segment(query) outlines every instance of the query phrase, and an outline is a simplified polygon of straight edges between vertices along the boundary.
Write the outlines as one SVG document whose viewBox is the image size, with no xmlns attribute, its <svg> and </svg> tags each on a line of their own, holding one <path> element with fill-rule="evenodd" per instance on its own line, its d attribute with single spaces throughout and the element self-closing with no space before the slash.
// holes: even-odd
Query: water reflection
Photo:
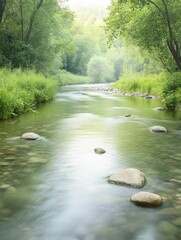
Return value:
<svg viewBox="0 0 181 240">
<path fill-rule="evenodd" d="M 160 105 L 159 101 L 107 95 L 102 93 L 98 93 L 93 90 L 75 87 L 75 88 L 65 88 L 58 93 L 55 101 L 40 107 L 37 113 L 26 114 L 15 120 L 0 122 L 0 230 L 2 240 L 111 240 L 138 240 L 142 239 L 153 240 L 178 240 L 180 235 L 179 220 L 181 216 L 180 212 L 181 190 L 179 182 L 170 181 L 170 179 L 180 179 L 180 154 L 181 150 L 180 141 L 180 112 L 175 117 L 168 113 L 153 111 L 153 108 Z M 129 201 L 130 196 L 138 191 L 138 189 L 116 186 L 107 182 L 107 177 L 119 170 L 128 167 L 135 167 L 144 172 L 147 178 L 147 183 L 143 190 L 158 193 L 167 199 L 163 206 L 157 209 L 147 209 L 134 206 Z M 44 137 L 48 141 L 29 142 L 15 137 L 32 130 Z M 153 134 L 147 129 L 153 125 L 163 125 L 168 128 L 168 134 Z M 106 153 L 98 156 L 93 150 L 99 146 L 105 149 Z M 124 116 L 130 114 L 129 119 Z"/>
</svg>

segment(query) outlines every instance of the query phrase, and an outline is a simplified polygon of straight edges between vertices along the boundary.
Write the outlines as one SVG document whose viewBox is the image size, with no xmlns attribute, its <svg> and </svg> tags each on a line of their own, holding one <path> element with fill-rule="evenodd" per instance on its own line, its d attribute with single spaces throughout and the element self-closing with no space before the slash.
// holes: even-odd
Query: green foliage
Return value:
<svg viewBox="0 0 181 240">
<path fill-rule="evenodd" d="M 69 45 L 68 36 L 69 29 L 73 19 L 73 15 L 69 10 L 58 5 L 58 0 L 13 0 L 7 2 L 0 31 L 0 66 L 10 66 L 14 68 L 32 68 L 37 70 L 37 71 L 46 73 L 52 71 L 55 59 L 60 56 L 59 62 L 61 66 L 61 59 L 64 53 L 64 47 L 62 45 L 66 38 L 67 45 Z"/>
<path fill-rule="evenodd" d="M 58 71 L 56 75 L 54 77 L 57 82 L 58 86 L 72 85 L 79 84 L 87 84 L 91 83 L 91 82 L 90 78 L 86 76 L 76 75 L 71 73 L 64 70 L 59 70 L 61 71 Z"/>
<path fill-rule="evenodd" d="M 114 75 L 114 70 L 112 66 L 110 65 L 109 64 L 104 57 L 96 56 L 94 56 L 90 61 L 88 65 L 88 68 L 87 72 L 88 76 L 92 79 L 92 82 L 97 83 L 109 82 L 113 82 L 115 80 Z"/>
<path fill-rule="evenodd" d="M 163 82 L 163 76 L 161 75 L 149 75 L 131 74 L 124 74 L 119 81 L 116 82 L 113 86 L 124 92 L 129 92 L 134 93 L 138 92 L 140 93 L 156 95 L 160 96 L 162 92 Z"/>
<path fill-rule="evenodd" d="M 0 119 L 7 119 L 19 114 L 33 110 L 37 104 L 43 102 L 51 100 L 54 96 L 56 88 L 55 84 L 52 80 L 48 79 L 43 76 L 32 71 L 28 71 L 24 72 L 19 69 L 11 71 L 7 69 L 1 69 L 0 72 Z"/>
<path fill-rule="evenodd" d="M 114 0 L 109 10 L 109 16 L 105 19 L 106 24 L 106 28 L 110 41 L 121 36 L 125 38 L 134 45 L 138 45 L 140 47 L 149 51 L 152 55 L 156 57 L 157 61 L 161 61 L 161 62 L 165 68 L 170 70 L 174 72 L 176 68 L 181 70 L 181 62 L 180 57 L 181 51 L 179 47 L 178 47 L 181 43 L 180 41 L 181 37 L 181 27 L 180 23 L 181 19 L 180 11 L 181 7 L 181 0 L 169 1 L 164 1 L 156 0 L 152 1 L 146 0 L 142 1 L 138 0 L 128 0 L 122 1 L 118 0 Z"/>
<path fill-rule="evenodd" d="M 179 72 L 175 72 L 177 73 L 168 74 L 164 77 L 166 78 L 163 90 L 163 95 L 164 103 L 167 109 L 172 110 L 174 110 L 178 104 L 181 104 L 181 73 Z"/>
</svg>

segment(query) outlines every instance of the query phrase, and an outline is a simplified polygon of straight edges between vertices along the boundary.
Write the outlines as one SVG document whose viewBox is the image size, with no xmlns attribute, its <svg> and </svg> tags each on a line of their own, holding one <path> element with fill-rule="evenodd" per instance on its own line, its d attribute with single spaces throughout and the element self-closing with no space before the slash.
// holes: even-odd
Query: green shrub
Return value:
<svg viewBox="0 0 181 240">
<path fill-rule="evenodd" d="M 174 110 L 175 109 L 177 105 L 181 103 L 181 73 L 179 72 L 174 72 L 176 73 L 168 74 L 165 77 L 165 81 L 163 89 L 163 95 L 164 103 L 167 109 L 172 110 Z"/>
</svg>

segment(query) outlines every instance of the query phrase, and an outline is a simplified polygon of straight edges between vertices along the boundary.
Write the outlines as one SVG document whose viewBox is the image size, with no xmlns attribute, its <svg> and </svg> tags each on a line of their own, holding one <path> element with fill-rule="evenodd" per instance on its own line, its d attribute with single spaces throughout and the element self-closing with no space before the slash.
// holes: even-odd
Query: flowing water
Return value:
<svg viewBox="0 0 181 240">
<path fill-rule="evenodd" d="M 61 88 L 55 100 L 40 107 L 37 112 L 25 114 L 16 119 L 0 122 L 0 240 L 147 240 L 179 240 L 181 235 L 181 186 L 179 181 L 169 181 L 173 179 L 181 181 L 181 111 L 174 114 L 163 111 L 154 111 L 153 108 L 160 105 L 159 100 L 147 100 L 140 98 L 108 95 L 89 88 L 80 87 L 67 87 Z M 141 190 L 107 183 L 107 177 L 119 170 L 132 167 L 137 168 L 145 173 L 147 180 L 145 187 Z M 143 208 L 133 205 L 129 200 L 130 196 L 140 191 L 149 191 L 159 194 L 166 199 L 164 203 L 160 208 Z M 44 138 L 38 141 L 26 141 L 19 138 L 24 132 L 35 132 Z M 162 125 L 169 130 L 166 134 L 152 134 L 148 128 L 154 125 Z M 98 156 L 93 150 L 98 147 L 105 149 L 106 153 Z M 129 113 L 131 117 L 124 117 Z"/>
</svg>

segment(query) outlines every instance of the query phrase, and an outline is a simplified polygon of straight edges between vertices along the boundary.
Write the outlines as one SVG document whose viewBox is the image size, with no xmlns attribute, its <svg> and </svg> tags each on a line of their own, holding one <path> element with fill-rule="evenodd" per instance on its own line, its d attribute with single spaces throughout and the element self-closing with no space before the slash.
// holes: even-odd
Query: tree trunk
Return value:
<svg viewBox="0 0 181 240">
<path fill-rule="evenodd" d="M 169 39 L 167 40 L 167 44 L 170 51 L 172 55 L 177 66 L 177 69 L 180 70 L 181 70 L 181 50 L 179 42 L 177 40 L 174 35 L 172 25 L 171 18 L 167 4 L 168 3 L 164 0 L 162 0 L 162 2 L 164 6 L 166 18 L 167 24 L 169 35 Z"/>
<path fill-rule="evenodd" d="M 22 0 L 20 0 L 20 16 L 21 30 L 21 37 L 23 43 L 24 41 L 24 25 L 23 12 L 23 7 Z"/>
<path fill-rule="evenodd" d="M 33 24 L 37 13 L 43 2 L 43 0 L 39 0 L 39 1 L 35 7 L 35 8 L 30 18 L 29 26 L 28 29 L 25 39 L 25 44 L 28 44 L 30 40 L 30 38 L 33 28 Z"/>
<path fill-rule="evenodd" d="M 0 0 L 0 25 L 1 25 L 3 17 L 3 16 L 5 9 L 6 4 L 6 0 Z"/>
<path fill-rule="evenodd" d="M 174 59 L 178 69 L 176 69 L 181 71 L 181 53 L 179 45 L 177 41 L 175 40 L 173 40 L 169 39 L 168 41 L 167 39 L 167 44 L 170 51 Z"/>
</svg>

